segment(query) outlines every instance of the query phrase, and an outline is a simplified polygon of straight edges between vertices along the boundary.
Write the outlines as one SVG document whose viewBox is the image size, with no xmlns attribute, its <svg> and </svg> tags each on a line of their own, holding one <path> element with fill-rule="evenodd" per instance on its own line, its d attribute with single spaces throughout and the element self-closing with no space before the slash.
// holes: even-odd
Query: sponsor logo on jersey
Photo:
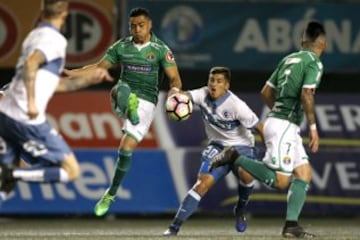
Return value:
<svg viewBox="0 0 360 240">
<path fill-rule="evenodd" d="M 168 51 L 166 55 L 166 61 L 169 63 L 174 63 L 175 62 L 175 58 L 172 52 L 170 51 Z"/>
<path fill-rule="evenodd" d="M 129 71 L 136 72 L 148 73 L 152 71 L 152 69 L 151 65 L 143 65 L 129 64 L 125 64 L 124 66 L 125 70 Z"/>
</svg>

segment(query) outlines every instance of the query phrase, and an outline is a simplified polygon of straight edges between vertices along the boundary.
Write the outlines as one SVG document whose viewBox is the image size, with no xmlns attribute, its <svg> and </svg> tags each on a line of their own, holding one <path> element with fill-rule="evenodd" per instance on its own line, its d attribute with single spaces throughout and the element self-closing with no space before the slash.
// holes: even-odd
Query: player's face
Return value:
<svg viewBox="0 0 360 240">
<path fill-rule="evenodd" d="M 220 73 L 215 73 L 217 74 L 211 74 L 209 75 L 208 84 L 208 90 L 211 98 L 215 100 L 220 98 L 221 97 L 226 93 L 229 88 L 229 84 L 228 80 L 224 77 L 224 75 Z"/>
<path fill-rule="evenodd" d="M 152 25 L 152 23 L 150 19 L 145 16 L 141 15 L 140 16 L 134 17 L 130 17 L 129 24 L 129 26 L 130 32 L 133 38 L 135 43 L 142 44 L 143 44 L 149 41 L 151 36 L 150 33 Z"/>
</svg>

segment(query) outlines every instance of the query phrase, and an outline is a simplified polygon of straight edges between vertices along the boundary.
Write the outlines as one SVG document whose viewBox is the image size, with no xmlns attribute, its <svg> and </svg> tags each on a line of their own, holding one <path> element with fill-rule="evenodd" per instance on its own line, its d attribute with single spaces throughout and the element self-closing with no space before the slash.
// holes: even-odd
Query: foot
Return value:
<svg viewBox="0 0 360 240">
<path fill-rule="evenodd" d="M 105 215 L 108 211 L 108 208 L 109 210 L 111 204 L 115 201 L 115 196 L 110 195 L 108 192 L 110 190 L 106 190 L 106 191 L 102 197 L 97 203 L 97 204 L 95 205 L 94 212 L 96 216 L 101 216 Z"/>
<path fill-rule="evenodd" d="M 305 231 L 301 226 L 295 226 L 291 227 L 284 227 L 282 232 L 282 236 L 286 238 L 315 238 L 315 234 L 310 233 Z"/>
<path fill-rule="evenodd" d="M 137 94 L 131 93 L 129 97 L 128 102 L 127 108 L 128 116 L 129 119 L 133 125 L 137 125 L 139 123 L 139 119 L 137 110 L 138 110 L 139 101 L 136 95 Z"/>
<path fill-rule="evenodd" d="M 220 166 L 221 166 L 234 163 L 235 160 L 240 156 L 238 152 L 236 151 L 234 147 L 225 147 L 223 151 L 218 154 L 212 159 L 210 163 L 209 170 L 211 171 L 216 168 Z"/>
<path fill-rule="evenodd" d="M 172 224 L 173 225 L 170 225 L 168 229 L 163 233 L 163 236 L 176 236 L 179 230 L 179 227 L 176 227 L 176 226 Z"/>
<path fill-rule="evenodd" d="M 243 208 L 237 209 L 237 208 L 235 205 L 234 211 L 235 219 L 236 217 L 235 227 L 238 232 L 245 232 L 247 227 L 247 224 L 245 214 L 245 209 Z"/>
</svg>

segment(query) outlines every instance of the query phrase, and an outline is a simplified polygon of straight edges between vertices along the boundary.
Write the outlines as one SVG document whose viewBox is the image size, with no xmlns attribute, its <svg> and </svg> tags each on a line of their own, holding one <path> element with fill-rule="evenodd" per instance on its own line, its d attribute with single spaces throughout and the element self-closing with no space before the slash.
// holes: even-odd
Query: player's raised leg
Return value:
<svg viewBox="0 0 360 240">
<path fill-rule="evenodd" d="M 130 88 L 127 84 L 120 81 L 117 85 L 112 88 L 111 93 L 111 102 L 112 108 L 115 114 L 119 116 L 121 118 L 128 118 L 131 122 L 131 123 L 135 125 L 139 123 L 139 119 L 137 111 L 138 109 L 139 101 L 136 95 L 137 94 L 132 93 Z"/>
</svg>

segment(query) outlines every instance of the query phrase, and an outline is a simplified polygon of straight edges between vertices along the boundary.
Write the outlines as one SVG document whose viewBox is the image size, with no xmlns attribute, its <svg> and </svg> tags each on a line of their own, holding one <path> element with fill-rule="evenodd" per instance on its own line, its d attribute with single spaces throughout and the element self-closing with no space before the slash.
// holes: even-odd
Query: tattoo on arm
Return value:
<svg viewBox="0 0 360 240">
<path fill-rule="evenodd" d="M 314 93 L 313 89 L 303 89 L 302 92 L 301 98 L 305 113 L 306 116 L 309 123 L 309 125 L 316 123 L 315 112 L 315 108 Z"/>
</svg>

